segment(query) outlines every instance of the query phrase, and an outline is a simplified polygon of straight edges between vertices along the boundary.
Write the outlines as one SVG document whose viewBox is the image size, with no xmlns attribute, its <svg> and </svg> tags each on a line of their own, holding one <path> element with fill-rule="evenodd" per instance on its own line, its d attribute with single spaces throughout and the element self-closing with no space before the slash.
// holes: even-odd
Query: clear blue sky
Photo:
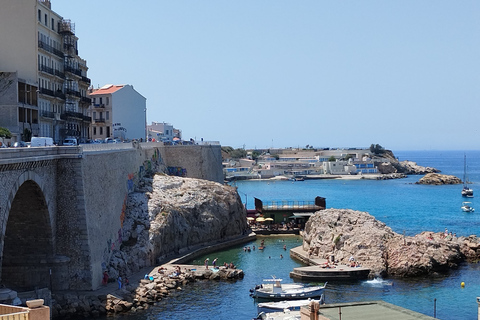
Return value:
<svg viewBox="0 0 480 320">
<path fill-rule="evenodd" d="M 116 0 L 86 1 L 52 0 L 52 9 L 76 24 L 80 56 L 86 60 L 94 87 L 110 84 L 130 84 L 147 99 L 147 123 L 165 121 L 182 130 L 184 139 L 193 138 L 218 141 L 235 148 L 303 147 L 308 144 L 317 147 L 367 147 L 374 143 L 393 150 L 466 149 L 480 149 L 479 129 L 480 107 L 480 1 L 404 0 L 375 1 L 341 0 L 329 1 L 307 0 L 299 1 L 271 0 L 171 1 L 155 0 L 130 1 Z"/>
</svg>

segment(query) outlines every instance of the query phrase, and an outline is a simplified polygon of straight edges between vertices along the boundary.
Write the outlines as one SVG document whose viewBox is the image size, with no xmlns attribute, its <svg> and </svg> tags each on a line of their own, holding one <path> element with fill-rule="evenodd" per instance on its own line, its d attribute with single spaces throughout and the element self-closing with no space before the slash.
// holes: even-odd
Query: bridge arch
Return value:
<svg viewBox="0 0 480 320">
<path fill-rule="evenodd" d="M 44 183 L 42 177 L 31 171 L 26 171 L 18 177 L 9 194 L 6 217 L 2 232 L 3 236 L 1 243 L 2 252 L 1 271 L 1 282 L 8 287 L 17 290 L 29 290 L 34 288 L 50 287 L 50 275 L 51 265 L 54 255 L 54 242 L 52 221 L 44 191 Z"/>
</svg>

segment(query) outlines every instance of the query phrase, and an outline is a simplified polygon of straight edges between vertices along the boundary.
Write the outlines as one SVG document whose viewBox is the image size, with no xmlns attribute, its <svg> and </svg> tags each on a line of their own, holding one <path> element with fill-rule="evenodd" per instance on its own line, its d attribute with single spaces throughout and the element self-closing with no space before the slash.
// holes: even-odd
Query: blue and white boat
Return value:
<svg viewBox="0 0 480 320">
<path fill-rule="evenodd" d="M 278 279 L 274 277 L 271 279 L 265 279 L 263 284 L 257 285 L 255 289 L 251 289 L 251 296 L 258 299 L 279 300 L 299 300 L 311 298 L 320 298 L 324 291 L 326 284 L 326 282 L 324 286 L 305 286 L 301 284 L 297 284 L 293 283 L 289 284 L 282 284 L 282 279 Z"/>
<path fill-rule="evenodd" d="M 308 299 L 302 300 L 291 300 L 272 302 L 266 302 L 258 303 L 257 307 L 257 311 L 259 314 L 263 312 L 264 313 L 279 312 L 287 310 L 294 311 L 298 311 L 301 307 L 309 305 L 312 301 L 320 304 L 324 304 L 324 298 L 323 293 L 319 300 Z"/>
</svg>

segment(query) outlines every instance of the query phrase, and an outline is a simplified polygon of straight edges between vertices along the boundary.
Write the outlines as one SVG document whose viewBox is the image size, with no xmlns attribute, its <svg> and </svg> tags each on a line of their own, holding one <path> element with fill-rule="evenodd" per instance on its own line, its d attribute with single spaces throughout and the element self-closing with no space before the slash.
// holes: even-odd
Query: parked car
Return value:
<svg viewBox="0 0 480 320">
<path fill-rule="evenodd" d="M 77 139 L 75 138 L 65 138 L 63 142 L 63 145 L 66 146 L 75 146 L 79 143 L 77 143 Z"/>
<path fill-rule="evenodd" d="M 21 147 L 27 147 L 26 143 L 23 141 L 18 141 L 17 143 L 16 141 L 13 145 L 14 148 Z"/>
</svg>

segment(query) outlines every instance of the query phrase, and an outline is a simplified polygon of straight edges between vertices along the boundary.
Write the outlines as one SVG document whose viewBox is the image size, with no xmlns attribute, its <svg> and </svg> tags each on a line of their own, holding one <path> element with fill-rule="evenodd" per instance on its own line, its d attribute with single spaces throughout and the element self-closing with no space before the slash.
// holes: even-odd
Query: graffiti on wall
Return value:
<svg viewBox="0 0 480 320">
<path fill-rule="evenodd" d="M 186 177 L 187 175 L 187 171 L 185 168 L 179 167 L 167 167 L 168 174 L 174 176 Z"/>
</svg>

